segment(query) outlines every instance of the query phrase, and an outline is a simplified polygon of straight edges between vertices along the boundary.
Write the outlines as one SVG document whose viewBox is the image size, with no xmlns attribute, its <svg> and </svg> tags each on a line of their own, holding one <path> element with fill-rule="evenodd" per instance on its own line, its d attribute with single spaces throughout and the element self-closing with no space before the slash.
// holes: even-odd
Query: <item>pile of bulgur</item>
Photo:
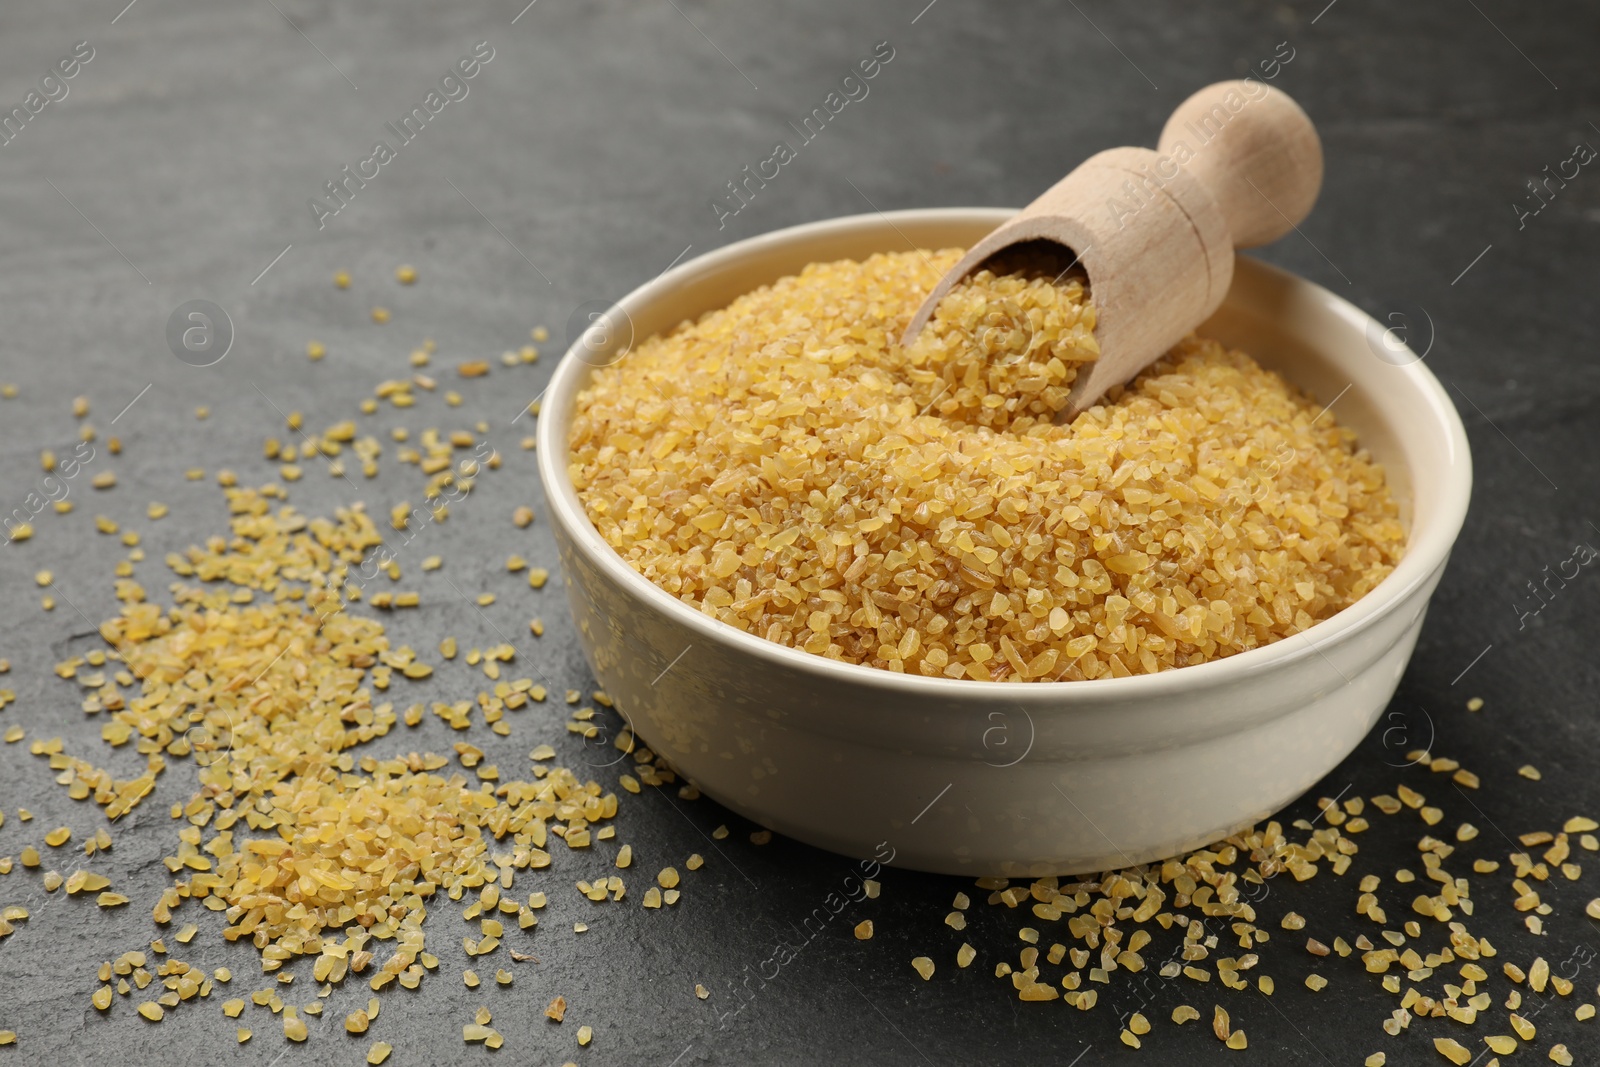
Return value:
<svg viewBox="0 0 1600 1067">
<path fill-rule="evenodd" d="M 890 670 L 977 680 L 1070 680 L 1149 673 L 1231 655 L 1296 634 L 1357 600 L 1390 573 L 1406 539 L 1381 469 L 1321 407 L 1246 355 L 1194 337 L 1069 425 L 1053 424 L 1081 365 L 1097 357 L 1094 310 L 1083 284 L 1024 267 L 980 272 L 950 294 L 912 347 L 897 343 L 912 314 L 960 249 L 815 264 L 639 345 L 580 393 L 571 436 L 571 477 L 596 529 L 640 574 L 711 616 L 782 645 Z"/>
</svg>

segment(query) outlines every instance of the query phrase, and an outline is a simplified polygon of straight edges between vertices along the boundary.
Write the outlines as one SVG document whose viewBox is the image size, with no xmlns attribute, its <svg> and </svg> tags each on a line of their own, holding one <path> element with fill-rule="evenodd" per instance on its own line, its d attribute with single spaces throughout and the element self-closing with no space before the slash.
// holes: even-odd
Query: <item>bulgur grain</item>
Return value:
<svg viewBox="0 0 1600 1067">
<path fill-rule="evenodd" d="M 891 670 L 978 680 L 1068 680 L 1152 672 L 1225 656 L 1287 637 L 1354 602 L 1387 574 L 1402 552 L 1404 535 L 1381 471 L 1315 403 L 1245 356 L 1208 341 L 1187 339 L 1127 388 L 1066 426 L 1052 425 L 1081 362 L 1095 358 L 1093 307 L 1077 282 L 1055 286 L 1036 274 L 981 272 L 950 296 L 911 349 L 895 343 L 918 302 L 959 253 L 951 249 L 814 265 L 636 347 L 581 392 L 573 422 L 570 473 L 599 532 L 639 573 L 713 617 L 781 644 Z"/>
</svg>

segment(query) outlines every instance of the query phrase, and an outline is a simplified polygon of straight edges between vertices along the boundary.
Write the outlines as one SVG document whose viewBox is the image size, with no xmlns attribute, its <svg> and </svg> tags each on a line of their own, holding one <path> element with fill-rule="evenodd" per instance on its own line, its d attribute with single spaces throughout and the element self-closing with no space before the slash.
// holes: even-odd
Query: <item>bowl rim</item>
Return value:
<svg viewBox="0 0 1600 1067">
<path fill-rule="evenodd" d="M 949 700 L 996 700 L 1054 703 L 1077 700 L 1148 699 L 1183 695 L 1235 683 L 1243 677 L 1283 669 L 1351 639 L 1412 600 L 1415 592 L 1442 568 L 1465 520 L 1472 483 L 1470 451 L 1461 417 L 1439 381 L 1419 358 L 1399 366 L 1384 364 L 1386 371 L 1404 373 L 1427 403 L 1417 414 L 1443 431 L 1454 462 L 1439 470 L 1410 473 L 1413 486 L 1426 476 L 1443 484 L 1438 505 L 1421 528 L 1413 522 L 1406 553 L 1392 572 L 1358 601 L 1295 635 L 1227 657 L 1150 674 L 1071 681 L 1026 682 L 990 681 L 923 676 L 831 659 L 770 641 L 702 613 L 638 573 L 602 538 L 579 501 L 568 472 L 569 442 L 557 438 L 556 429 L 571 424 L 568 416 L 537 419 L 537 465 L 553 520 L 568 533 L 572 546 L 616 584 L 703 639 L 782 668 L 835 683 Z M 803 223 L 737 241 L 678 264 L 628 293 L 614 305 L 629 316 L 665 296 L 690 277 L 718 270 L 750 255 L 798 240 L 905 222 L 1002 222 L 1016 209 L 979 207 L 949 207 L 865 213 Z M 1352 303 L 1314 282 L 1251 257 L 1250 267 L 1307 289 L 1323 306 L 1361 330 L 1377 322 Z M 577 379 L 593 367 L 578 354 L 579 338 L 564 353 L 539 403 L 576 401 Z"/>
</svg>

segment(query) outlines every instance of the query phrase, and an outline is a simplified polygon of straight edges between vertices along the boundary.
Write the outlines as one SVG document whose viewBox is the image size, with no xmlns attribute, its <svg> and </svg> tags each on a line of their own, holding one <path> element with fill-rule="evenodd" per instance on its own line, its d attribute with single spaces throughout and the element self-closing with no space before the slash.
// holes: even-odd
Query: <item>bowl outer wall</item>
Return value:
<svg viewBox="0 0 1600 1067">
<path fill-rule="evenodd" d="M 1242 257 L 1228 301 L 1202 330 L 1247 350 L 1320 397 L 1339 397 L 1339 415 L 1385 463 L 1406 504 L 1411 533 L 1407 556 L 1388 579 L 1359 603 L 1294 638 L 1223 660 L 1151 676 L 1055 684 L 974 683 L 906 676 L 826 660 L 769 643 L 700 614 L 640 577 L 598 537 L 576 497 L 564 466 L 573 401 L 592 369 L 577 345 L 563 360 L 543 400 L 538 458 L 580 639 L 597 677 L 642 738 L 711 796 L 766 826 L 836 851 L 868 857 L 886 840 L 902 865 L 961 873 L 1065 873 L 1164 856 L 1260 818 L 1301 793 L 1359 743 L 1393 693 L 1465 512 L 1471 464 L 1459 418 L 1434 377 L 1419 363 L 1396 367 L 1377 359 L 1368 341 L 1374 320 L 1318 286 Z M 740 242 L 679 266 L 620 302 L 639 338 L 657 333 L 810 262 L 897 248 L 965 246 L 1009 215 L 1002 209 L 939 209 L 829 220 Z M 609 749 L 588 753 L 591 764 L 605 765 L 621 754 Z"/>
</svg>

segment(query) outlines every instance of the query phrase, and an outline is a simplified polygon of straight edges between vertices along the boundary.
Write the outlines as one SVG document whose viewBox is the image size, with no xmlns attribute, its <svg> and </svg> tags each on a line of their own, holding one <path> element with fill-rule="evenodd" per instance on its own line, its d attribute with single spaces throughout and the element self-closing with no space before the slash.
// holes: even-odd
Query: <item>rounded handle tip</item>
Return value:
<svg viewBox="0 0 1600 1067">
<path fill-rule="evenodd" d="M 1158 149 L 1206 186 L 1225 215 L 1236 248 L 1267 244 L 1289 232 L 1309 213 L 1319 193 L 1324 172 L 1321 142 L 1309 117 L 1290 96 L 1254 79 L 1219 82 L 1201 89 L 1180 104 L 1163 128 Z"/>
</svg>

